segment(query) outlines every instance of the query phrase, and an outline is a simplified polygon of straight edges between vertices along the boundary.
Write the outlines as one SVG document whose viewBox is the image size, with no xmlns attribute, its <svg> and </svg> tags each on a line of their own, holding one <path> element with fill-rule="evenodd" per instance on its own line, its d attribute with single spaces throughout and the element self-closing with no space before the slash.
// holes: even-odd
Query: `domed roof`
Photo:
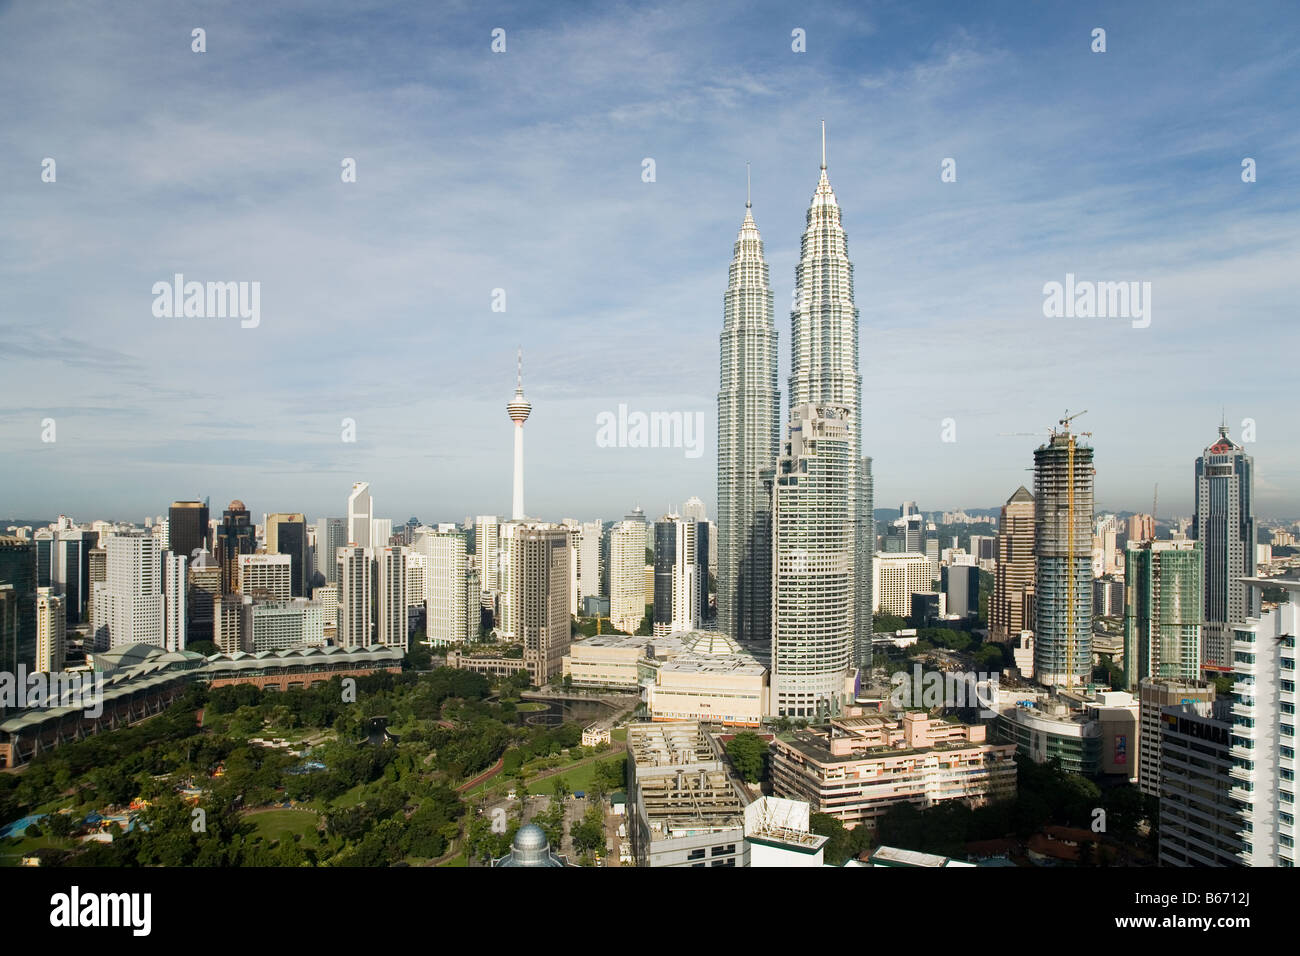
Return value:
<svg viewBox="0 0 1300 956">
<path fill-rule="evenodd" d="M 545 850 L 548 846 L 548 839 L 540 826 L 531 823 L 521 827 L 517 832 L 512 845 L 515 850 Z"/>
<path fill-rule="evenodd" d="M 243 500 L 235 499 L 230 502 L 227 510 L 235 511 L 240 510 L 247 510 Z"/>
<path fill-rule="evenodd" d="M 686 634 L 681 638 L 683 646 L 689 651 L 696 654 L 711 655 L 733 655 L 741 653 L 741 648 L 734 640 L 722 632 L 710 631 L 697 631 Z"/>
</svg>

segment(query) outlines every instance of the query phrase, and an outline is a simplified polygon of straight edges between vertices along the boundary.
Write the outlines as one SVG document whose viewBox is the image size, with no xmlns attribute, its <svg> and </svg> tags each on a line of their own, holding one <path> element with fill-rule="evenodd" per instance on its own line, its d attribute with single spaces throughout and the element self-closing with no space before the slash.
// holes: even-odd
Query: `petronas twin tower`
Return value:
<svg viewBox="0 0 1300 956">
<path fill-rule="evenodd" d="M 721 630 L 740 641 L 771 643 L 774 702 L 779 714 L 814 717 L 838 709 L 854 665 L 869 665 L 871 640 L 873 526 L 870 460 L 862 457 L 861 378 L 858 357 L 858 312 L 854 304 L 852 271 L 838 205 L 826 175 L 824 134 L 820 177 L 809 209 L 796 272 L 796 304 L 791 313 L 792 341 L 788 440 L 781 447 L 773 298 L 762 243 L 748 200 L 729 272 L 721 346 L 721 388 L 718 398 L 718 491 L 719 513 L 718 619 Z"/>
</svg>

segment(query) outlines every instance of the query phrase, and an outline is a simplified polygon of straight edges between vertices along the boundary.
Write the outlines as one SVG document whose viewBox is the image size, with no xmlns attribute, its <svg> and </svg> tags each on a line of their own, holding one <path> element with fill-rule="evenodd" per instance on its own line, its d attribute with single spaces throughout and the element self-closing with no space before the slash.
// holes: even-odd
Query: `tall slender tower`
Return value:
<svg viewBox="0 0 1300 956">
<path fill-rule="evenodd" d="M 789 396 L 790 421 L 795 421 L 794 410 L 806 405 L 834 405 L 838 410 L 854 465 L 844 475 L 854 541 L 850 551 L 853 568 L 853 586 L 847 599 L 852 602 L 854 664 L 870 665 L 871 634 L 873 523 L 869 511 L 873 505 L 867 477 L 868 459 L 862 457 L 861 382 L 858 348 L 858 311 L 854 303 L 853 270 L 839 205 L 828 181 L 825 148 L 825 127 L 823 122 L 821 174 L 807 214 L 796 275 L 796 304 L 792 312 L 792 357 Z"/>
<path fill-rule="evenodd" d="M 771 640 L 771 514 L 767 495 L 759 474 L 774 465 L 779 449 L 779 392 L 777 382 L 777 335 L 773 314 L 773 297 L 761 238 L 752 216 L 752 204 L 747 193 L 746 212 L 734 249 L 724 301 L 724 326 L 720 336 L 720 390 L 718 396 L 718 512 L 717 628 L 737 640 L 767 642 Z"/>
<path fill-rule="evenodd" d="M 1061 420 L 1062 429 L 1052 431 L 1049 441 L 1035 450 L 1035 541 L 1036 575 L 1035 680 L 1045 685 L 1077 689 L 1087 684 L 1091 674 L 1092 606 L 1091 544 L 1093 520 L 1093 448 L 1077 444 L 1078 436 L 1070 431 L 1068 417 Z"/>
<path fill-rule="evenodd" d="M 507 405 L 508 414 L 515 426 L 513 492 L 512 520 L 521 520 L 525 517 L 523 498 L 523 426 L 531 411 L 531 405 L 524 397 L 522 386 L 522 352 L 520 348 L 517 359 L 517 387 L 514 397 Z"/>
<path fill-rule="evenodd" d="M 1232 664 L 1232 625 L 1260 615 L 1260 607 L 1250 605 L 1250 592 L 1241 579 L 1255 574 L 1256 521 L 1253 504 L 1253 458 L 1247 455 L 1243 447 L 1229 439 L 1227 425 L 1221 425 L 1217 438 L 1195 462 L 1195 514 L 1191 529 L 1193 538 L 1201 542 L 1204 550 L 1204 628 L 1202 652 L 1204 665 L 1225 672 Z"/>
</svg>

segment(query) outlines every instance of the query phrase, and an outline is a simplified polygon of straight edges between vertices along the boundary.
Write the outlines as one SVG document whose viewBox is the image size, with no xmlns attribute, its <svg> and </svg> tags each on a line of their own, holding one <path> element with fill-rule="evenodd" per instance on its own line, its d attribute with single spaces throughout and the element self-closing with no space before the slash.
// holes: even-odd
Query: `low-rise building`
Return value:
<svg viewBox="0 0 1300 956">
<path fill-rule="evenodd" d="M 749 799 L 744 787 L 733 777 L 720 745 L 692 721 L 630 725 L 628 732 L 628 825 L 632 854 L 639 867 L 741 867 L 750 865 L 744 811 Z"/>
<path fill-rule="evenodd" d="M 809 802 L 813 811 L 834 815 L 850 828 L 862 824 L 873 828 L 890 806 L 906 802 L 924 808 L 951 800 L 962 800 L 972 807 L 1014 796 L 1016 775 L 1014 745 L 986 742 L 986 727 L 929 717 L 926 713 L 912 711 L 897 719 L 875 715 L 835 719 L 825 726 L 779 735 L 772 745 L 772 776 L 775 795 Z"/>
</svg>

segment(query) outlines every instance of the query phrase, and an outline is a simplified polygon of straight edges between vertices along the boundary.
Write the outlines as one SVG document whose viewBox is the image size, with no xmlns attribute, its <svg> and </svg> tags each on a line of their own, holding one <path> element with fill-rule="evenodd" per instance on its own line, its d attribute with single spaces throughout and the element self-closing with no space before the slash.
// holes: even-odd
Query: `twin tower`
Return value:
<svg viewBox="0 0 1300 956">
<path fill-rule="evenodd" d="M 823 123 L 821 173 L 806 217 L 791 313 L 791 367 L 786 441 L 781 443 L 776 331 L 769 271 L 749 198 L 730 267 L 720 345 L 720 389 L 718 397 L 718 628 L 751 646 L 770 643 L 773 709 L 782 716 L 815 718 L 835 713 L 852 694 L 855 670 L 870 663 L 874 534 L 870 459 L 862 457 L 861 385 L 853 273 L 839 207 L 827 175 Z"/>
</svg>

